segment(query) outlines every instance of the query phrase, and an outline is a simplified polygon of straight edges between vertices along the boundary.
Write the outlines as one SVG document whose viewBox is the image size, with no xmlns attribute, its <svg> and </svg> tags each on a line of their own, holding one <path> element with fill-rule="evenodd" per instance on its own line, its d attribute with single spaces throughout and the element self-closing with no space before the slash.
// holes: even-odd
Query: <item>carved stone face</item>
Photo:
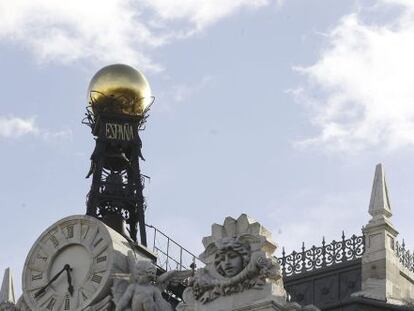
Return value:
<svg viewBox="0 0 414 311">
<path fill-rule="evenodd" d="M 135 281 L 139 284 L 148 284 L 152 282 L 155 278 L 156 274 L 156 268 L 149 262 L 143 261 L 141 261 L 136 264 L 134 273 L 133 274 Z"/>
<path fill-rule="evenodd" d="M 231 249 L 226 251 L 219 255 L 220 257 L 219 261 L 217 262 L 216 267 L 217 271 L 222 275 L 229 278 L 234 276 L 241 272 L 243 268 L 243 259 L 241 255 L 237 252 Z"/>
<path fill-rule="evenodd" d="M 138 271 L 135 275 L 135 279 L 138 284 L 149 284 L 152 280 L 153 279 L 150 274 L 144 271 Z"/>
<path fill-rule="evenodd" d="M 226 237 L 214 242 L 217 248 L 215 253 L 214 264 L 216 271 L 223 276 L 229 278 L 234 276 L 240 273 L 246 266 L 250 260 L 250 246 L 248 243 L 244 242 L 237 237 Z"/>
</svg>

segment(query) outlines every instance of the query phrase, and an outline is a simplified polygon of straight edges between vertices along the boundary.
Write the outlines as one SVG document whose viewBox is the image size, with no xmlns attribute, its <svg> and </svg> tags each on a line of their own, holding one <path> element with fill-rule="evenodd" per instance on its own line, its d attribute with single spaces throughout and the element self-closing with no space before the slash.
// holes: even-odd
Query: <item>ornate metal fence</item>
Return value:
<svg viewBox="0 0 414 311">
<path fill-rule="evenodd" d="M 322 246 L 316 247 L 315 245 L 306 250 L 303 242 L 302 249 L 300 252 L 293 251 L 290 255 L 286 255 L 284 247 L 282 251 L 282 257 L 278 258 L 278 261 L 282 269 L 283 277 L 288 277 L 303 273 L 312 271 L 361 258 L 365 250 L 365 244 L 363 236 L 352 235 L 349 239 L 345 239 L 345 235 L 342 231 L 342 237 L 340 241 L 333 240 L 331 243 L 326 243 L 324 237 L 322 241 Z"/>
<path fill-rule="evenodd" d="M 404 238 L 401 245 L 398 241 L 396 241 L 395 246 L 395 253 L 398 258 L 399 258 L 399 262 L 406 268 L 411 271 L 414 272 L 414 254 L 407 249 L 405 243 Z"/>
</svg>

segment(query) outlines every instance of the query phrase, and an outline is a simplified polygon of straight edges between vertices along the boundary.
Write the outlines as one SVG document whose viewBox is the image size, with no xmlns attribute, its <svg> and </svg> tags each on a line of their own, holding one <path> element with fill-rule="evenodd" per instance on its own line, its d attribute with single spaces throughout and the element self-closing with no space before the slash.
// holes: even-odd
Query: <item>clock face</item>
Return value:
<svg viewBox="0 0 414 311">
<path fill-rule="evenodd" d="M 92 303 L 102 294 L 102 290 L 108 286 L 110 280 L 112 255 L 113 251 L 111 238 L 106 226 L 96 219 L 88 216 L 73 216 L 64 219 L 53 225 L 44 232 L 34 244 L 28 255 L 23 273 L 23 291 L 26 302 L 33 309 L 39 309 L 52 311 L 59 310 L 78 310 Z"/>
</svg>

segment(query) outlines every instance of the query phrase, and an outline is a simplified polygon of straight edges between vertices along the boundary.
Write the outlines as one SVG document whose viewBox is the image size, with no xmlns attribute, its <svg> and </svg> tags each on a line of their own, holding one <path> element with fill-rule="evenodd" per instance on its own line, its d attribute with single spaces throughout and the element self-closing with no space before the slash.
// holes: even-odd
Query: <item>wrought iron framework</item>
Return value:
<svg viewBox="0 0 414 311">
<path fill-rule="evenodd" d="M 107 111 L 92 112 L 88 106 L 86 116 L 82 122 L 90 127 L 96 139 L 96 145 L 91 157 L 91 167 L 87 177 L 92 176 L 91 188 L 87 196 L 87 214 L 102 220 L 117 231 L 136 242 L 139 225 L 140 243 L 145 246 L 147 245 L 144 211 L 146 206 L 143 194 L 145 176 L 141 174 L 140 169 L 139 158 L 143 159 L 141 152 L 142 143 L 138 132 L 143 129 L 147 116 L 127 116 Z M 124 232 L 124 222 L 128 232 Z M 116 100 L 108 97 L 107 101 Z"/>
<path fill-rule="evenodd" d="M 395 253 L 397 257 L 398 257 L 401 264 L 403 266 L 412 272 L 414 272 L 414 255 L 410 250 L 406 249 L 405 241 L 403 240 L 401 245 L 397 240 L 395 243 Z"/>
<path fill-rule="evenodd" d="M 283 277 L 287 277 L 328 267 L 338 264 L 355 260 L 356 259 L 361 258 L 365 250 L 365 242 L 363 236 L 352 235 L 349 239 L 345 239 L 345 235 L 342 231 L 342 236 L 340 241 L 333 240 L 331 243 L 326 243 L 324 237 L 322 241 L 322 246 L 316 247 L 314 244 L 310 249 L 306 249 L 304 243 L 302 245 L 302 250 L 299 252 L 294 251 L 288 255 L 286 255 L 284 247 L 282 251 L 282 257 L 278 258 L 278 261 L 282 269 Z"/>
</svg>

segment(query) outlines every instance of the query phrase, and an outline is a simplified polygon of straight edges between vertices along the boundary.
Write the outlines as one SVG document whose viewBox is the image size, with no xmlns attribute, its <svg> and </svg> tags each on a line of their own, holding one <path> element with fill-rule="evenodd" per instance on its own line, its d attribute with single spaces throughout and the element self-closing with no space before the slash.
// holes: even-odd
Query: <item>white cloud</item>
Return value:
<svg viewBox="0 0 414 311">
<path fill-rule="evenodd" d="M 230 15 L 243 7 L 251 7 L 256 8 L 270 4 L 270 0 L 206 0 L 202 1 L 186 0 L 178 0 L 174 1 L 166 0 L 146 0 L 145 2 L 155 10 L 160 18 L 164 20 L 175 20 L 179 19 L 187 21 L 195 26 L 195 30 L 200 30 L 209 25 L 214 23 L 223 18 Z"/>
<path fill-rule="evenodd" d="M 47 130 L 43 129 L 40 133 L 40 137 L 45 141 L 48 142 L 54 142 L 71 141 L 72 139 L 72 130 L 69 129 L 56 131 Z"/>
<path fill-rule="evenodd" d="M 29 134 L 38 134 L 39 130 L 35 123 L 34 118 L 29 118 L 25 119 L 16 117 L 8 117 L 0 116 L 0 137 L 5 138 L 14 138 Z"/>
<path fill-rule="evenodd" d="M 192 97 L 199 92 L 208 86 L 213 81 L 213 77 L 208 75 L 209 76 L 204 76 L 200 81 L 190 84 L 179 84 L 172 87 L 172 93 L 167 96 L 170 97 L 176 102 L 182 102 Z"/>
<path fill-rule="evenodd" d="M 25 118 L 16 117 L 12 116 L 0 116 L 0 139 L 12 139 L 27 135 L 30 135 L 35 137 L 40 138 L 47 142 L 67 140 L 72 138 L 72 134 L 71 130 L 51 131 L 46 129 L 38 128 L 40 127 L 36 124 L 35 117 Z"/>
<path fill-rule="evenodd" d="M 204 75 L 201 79 L 197 81 L 193 81 L 189 83 L 182 83 L 174 84 L 171 79 L 171 86 L 158 93 L 156 100 L 158 104 L 153 106 L 152 110 L 165 113 L 171 113 L 174 109 L 174 104 L 180 104 L 185 103 L 192 99 L 194 96 L 198 95 L 203 92 L 206 88 L 210 88 L 214 83 L 215 77 L 210 75 Z"/>
<path fill-rule="evenodd" d="M 197 32 L 242 8 L 256 8 L 269 4 L 271 0 L 179 0 L 175 1 L 165 0 L 75 0 L 66 1 L 52 0 L 0 0 L 0 39 L 16 42 L 28 48 L 42 61 L 70 62 L 84 59 L 96 61 L 100 63 L 123 62 L 145 69 L 159 70 L 160 66 L 154 62 L 148 55 L 150 50 L 165 44 L 174 39 L 185 37 Z"/>
<path fill-rule="evenodd" d="M 299 100 L 306 103 L 311 112 L 312 124 L 321 131 L 318 135 L 299 142 L 303 146 L 322 146 L 329 150 L 352 152 L 375 146 L 384 147 L 388 150 L 414 144 L 414 91 L 412 74 L 414 70 L 414 1 L 394 0 L 386 0 L 377 2 L 377 6 L 343 17 L 335 28 L 327 34 L 328 44 L 315 64 L 307 67 L 294 68 L 308 79 L 306 87 L 296 89 L 294 93 Z M 392 7 L 399 8 L 396 15 L 387 21 L 382 21 L 374 17 L 378 10 L 386 10 Z"/>
</svg>

